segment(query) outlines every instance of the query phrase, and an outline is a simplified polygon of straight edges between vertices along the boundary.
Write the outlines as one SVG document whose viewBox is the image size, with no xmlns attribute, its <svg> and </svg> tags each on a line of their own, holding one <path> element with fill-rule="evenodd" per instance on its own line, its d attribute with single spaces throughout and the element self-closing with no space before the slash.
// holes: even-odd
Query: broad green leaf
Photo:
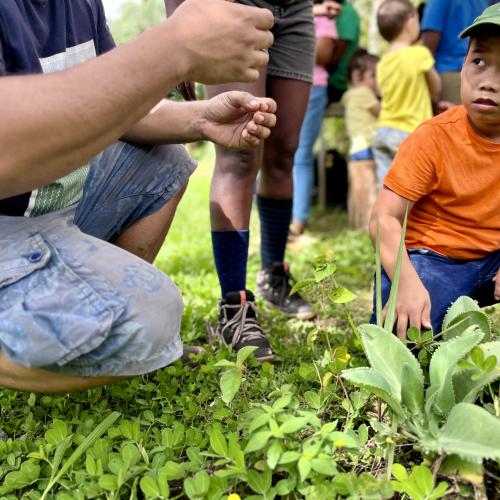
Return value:
<svg viewBox="0 0 500 500">
<path fill-rule="evenodd" d="M 449 340 L 463 334 L 468 328 L 473 327 L 477 328 L 484 333 L 483 341 L 489 341 L 491 338 L 491 322 L 487 314 L 482 311 L 470 311 L 461 314 L 451 322 L 447 329 L 442 331 L 442 336 L 444 340 Z"/>
<path fill-rule="evenodd" d="M 272 434 L 270 431 L 259 431 L 251 436 L 245 449 L 245 453 L 249 453 L 260 450 L 266 445 L 268 441 Z"/>
<path fill-rule="evenodd" d="M 294 451 L 287 451 L 282 454 L 282 455 L 279 461 L 279 465 L 283 465 L 295 462 L 299 460 L 302 455 L 298 452 Z"/>
<path fill-rule="evenodd" d="M 39 465 L 31 459 L 30 459 L 22 463 L 19 470 L 10 472 L 3 478 L 3 482 L 0 488 L 0 494 L 6 494 L 12 491 L 24 489 L 24 488 L 38 480 L 41 469 Z"/>
<path fill-rule="evenodd" d="M 318 393 L 313 391 L 308 391 L 304 393 L 304 398 L 308 405 L 312 408 L 316 410 L 320 409 L 321 405 L 321 402 L 320 397 Z"/>
<path fill-rule="evenodd" d="M 191 500 L 195 500 L 200 499 L 205 497 L 209 490 L 210 484 L 210 479 L 208 475 L 205 471 L 201 471 L 196 473 L 194 477 L 184 479 L 184 489 L 186 494 Z"/>
<path fill-rule="evenodd" d="M 160 491 L 157 482 L 153 477 L 149 476 L 143 476 L 140 481 L 140 487 L 146 498 L 155 498 L 160 496 Z"/>
<path fill-rule="evenodd" d="M 286 395 L 277 399 L 272 405 L 272 409 L 276 412 L 285 408 L 291 403 L 292 397 L 291 395 Z"/>
<path fill-rule="evenodd" d="M 56 420 L 52 424 L 50 429 L 45 433 L 45 438 L 49 444 L 56 445 L 67 437 L 69 432 L 66 423 L 62 421 Z"/>
<path fill-rule="evenodd" d="M 223 373 L 220 380 L 220 386 L 222 393 L 222 399 L 227 405 L 231 402 L 239 390 L 241 384 L 242 378 L 242 371 L 238 368 L 232 368 Z"/>
<path fill-rule="evenodd" d="M 259 347 L 255 346 L 246 346 L 244 347 L 238 351 L 236 363 L 241 366 L 257 349 Z"/>
<path fill-rule="evenodd" d="M 271 487 L 272 481 L 272 474 L 270 470 L 267 470 L 262 473 L 258 473 L 258 472 L 254 470 L 249 470 L 247 476 L 247 481 L 252 490 L 257 493 L 264 495 L 268 492 Z"/>
<path fill-rule="evenodd" d="M 263 413 L 252 420 L 252 421 L 249 428 L 249 432 L 252 433 L 253 432 L 264 425 L 267 424 L 272 417 L 269 413 Z"/>
<path fill-rule="evenodd" d="M 484 333 L 477 329 L 465 333 L 461 336 L 441 344 L 432 356 L 429 369 L 430 385 L 438 388 L 435 397 L 434 408 L 441 414 L 447 415 L 455 403 L 455 395 L 453 389 L 452 376 L 459 360 L 463 358 L 472 348 L 480 342 L 484 335 Z"/>
<path fill-rule="evenodd" d="M 455 454 L 462 458 L 471 462 L 479 463 L 485 458 L 500 460 L 500 419 L 494 416 L 484 409 L 472 404 L 460 403 L 453 407 L 446 422 L 435 440 L 423 440 L 424 448 L 440 453 Z"/>
<path fill-rule="evenodd" d="M 118 478 L 116 475 L 110 474 L 102 474 L 104 475 L 100 476 L 98 481 L 99 485 L 102 488 L 108 491 L 116 491 L 118 488 Z"/>
<path fill-rule="evenodd" d="M 458 475 L 468 481 L 478 486 L 483 485 L 484 475 L 484 470 L 482 465 L 477 463 L 473 463 L 462 459 L 456 455 L 451 455 L 446 458 L 439 470 L 440 473 L 449 476 L 454 475 Z"/>
<path fill-rule="evenodd" d="M 228 455 L 230 459 L 234 462 L 236 467 L 238 468 L 241 473 L 245 473 L 246 471 L 245 461 L 244 454 L 237 439 L 238 439 L 236 434 L 230 434 L 228 441 Z"/>
<path fill-rule="evenodd" d="M 279 461 L 280 458 L 283 452 L 283 448 L 279 440 L 274 440 L 270 447 L 268 448 L 267 453 L 267 462 L 270 469 L 274 470 Z"/>
<path fill-rule="evenodd" d="M 290 296 L 297 292 L 303 289 L 311 286 L 316 284 L 316 281 L 313 279 L 304 279 L 294 284 L 290 292 Z"/>
<path fill-rule="evenodd" d="M 309 459 L 305 457 L 301 457 L 299 460 L 297 465 L 300 477 L 300 481 L 303 482 L 306 480 L 312 468 L 312 464 L 311 459 Z"/>
<path fill-rule="evenodd" d="M 221 431 L 218 428 L 214 427 L 209 431 L 210 445 L 211 447 L 216 454 L 221 456 L 226 457 L 228 452 L 226 439 L 224 437 Z"/>
<path fill-rule="evenodd" d="M 391 472 L 392 474 L 398 481 L 403 482 L 407 480 L 408 478 L 408 474 L 404 466 L 400 464 L 396 463 L 392 465 Z"/>
<path fill-rule="evenodd" d="M 168 480 L 175 480 L 182 479 L 185 475 L 185 466 L 172 461 L 168 461 L 161 469 L 164 474 Z"/>
<path fill-rule="evenodd" d="M 450 306 L 445 315 L 442 326 L 443 331 L 447 329 L 451 326 L 452 322 L 456 320 L 460 315 L 466 312 L 473 311 L 481 311 L 476 301 L 469 297 L 465 296 L 461 296 L 456 299 L 454 303 Z"/>
<path fill-rule="evenodd" d="M 368 392 L 370 392 L 382 399 L 402 418 L 406 418 L 406 413 L 400 403 L 391 393 L 391 388 L 383 376 L 371 368 L 362 367 L 342 371 L 342 377 L 354 384 L 356 386 Z"/>
<path fill-rule="evenodd" d="M 309 420 L 307 417 L 289 417 L 279 428 L 280 432 L 284 434 L 296 433 L 308 424 Z"/>
<path fill-rule="evenodd" d="M 277 494 L 283 497 L 291 493 L 295 487 L 296 485 L 296 479 L 293 477 L 288 477 L 290 478 L 280 480 L 276 485 L 276 490 Z"/>
<path fill-rule="evenodd" d="M 324 260 L 323 262 L 317 264 L 314 271 L 314 279 L 316 283 L 319 283 L 325 279 L 331 276 L 335 273 L 336 269 L 336 265 L 332 262 Z"/>
<path fill-rule="evenodd" d="M 333 303 L 337 304 L 341 304 L 350 302 L 356 299 L 357 296 L 352 292 L 346 288 L 341 287 L 334 290 L 330 297 Z"/>
<path fill-rule="evenodd" d="M 433 491 L 434 487 L 434 482 L 432 473 L 429 468 L 424 466 L 418 465 L 413 468 L 412 475 L 416 482 L 423 491 L 426 497 Z"/>
<path fill-rule="evenodd" d="M 334 460 L 329 457 L 327 458 L 315 458 L 311 460 L 311 465 L 313 470 L 318 473 L 324 475 L 328 476 L 332 476 L 337 473 L 337 469 Z"/>
<path fill-rule="evenodd" d="M 453 385 L 455 392 L 457 402 L 474 403 L 482 389 L 500 378 L 500 341 L 495 341 L 481 344 L 477 347 L 482 350 L 487 358 L 496 358 L 496 365 L 493 370 L 489 371 L 476 380 L 472 380 L 470 370 L 459 370 L 453 374 Z"/>
</svg>

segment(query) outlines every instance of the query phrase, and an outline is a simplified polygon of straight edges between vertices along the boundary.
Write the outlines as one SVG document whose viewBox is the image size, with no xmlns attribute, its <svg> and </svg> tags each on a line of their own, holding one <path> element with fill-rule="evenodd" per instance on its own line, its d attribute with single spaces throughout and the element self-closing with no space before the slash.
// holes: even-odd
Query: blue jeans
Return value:
<svg viewBox="0 0 500 500">
<path fill-rule="evenodd" d="M 480 306 L 492 305 L 496 302 L 493 295 L 494 287 L 493 279 L 500 266 L 500 250 L 492 253 L 482 259 L 469 261 L 452 259 L 424 248 L 410 248 L 408 252 L 411 262 L 424 285 L 428 291 L 431 299 L 431 322 L 434 333 L 440 333 L 443 320 L 448 308 L 459 297 L 464 295 L 469 296 L 478 301 Z M 384 306 L 389 298 L 391 282 L 387 274 L 383 270 L 382 275 L 382 301 Z M 376 323 L 375 312 L 370 319 L 372 323 Z M 374 305 L 376 299 L 374 294 Z"/>
<path fill-rule="evenodd" d="M 378 187 L 380 190 L 383 186 L 383 181 L 392 163 L 401 143 L 409 136 L 409 133 L 399 129 L 388 127 L 379 127 L 376 132 L 372 148 L 376 166 Z"/>
<path fill-rule="evenodd" d="M 301 129 L 298 148 L 295 154 L 293 174 L 294 179 L 293 210 L 293 221 L 307 222 L 309 214 L 311 203 L 312 190 L 314 181 L 314 167 L 313 148 L 320 131 L 327 101 L 327 87 L 313 86 L 311 92 L 307 111 Z"/>
<path fill-rule="evenodd" d="M 0 352 L 19 365 L 41 368 L 70 375 L 91 376 L 120 375 L 135 375 L 152 371 L 167 365 L 182 355 L 182 344 L 179 334 L 183 303 L 177 288 L 162 272 L 143 260 L 108 242 L 135 222 L 159 210 L 186 184 L 195 166 L 182 146 L 134 146 L 120 142 L 108 148 L 90 162 L 90 170 L 80 202 L 63 210 L 33 218 L 0 216 Z"/>
</svg>

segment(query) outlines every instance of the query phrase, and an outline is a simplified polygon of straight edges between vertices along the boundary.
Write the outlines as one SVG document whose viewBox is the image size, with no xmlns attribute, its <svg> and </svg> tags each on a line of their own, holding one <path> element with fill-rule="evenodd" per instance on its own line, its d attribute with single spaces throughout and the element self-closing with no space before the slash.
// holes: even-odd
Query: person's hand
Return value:
<svg viewBox="0 0 500 500">
<path fill-rule="evenodd" d="M 399 338 L 405 339 L 410 325 L 420 329 L 431 329 L 432 327 L 430 319 L 431 305 L 430 295 L 418 276 L 416 275 L 408 281 L 400 280 L 397 296 L 395 318 L 396 331 Z M 384 320 L 387 312 L 387 305 L 383 312 Z"/>
<path fill-rule="evenodd" d="M 179 40 L 179 46 L 182 52 L 182 65 L 179 69 L 182 80 L 192 80 L 207 84 L 216 84 L 236 82 L 252 82 L 258 79 L 259 71 L 267 65 L 269 57 L 267 51 L 273 44 L 273 36 L 270 30 L 274 23 L 274 17 L 268 9 L 253 7 L 220 0 L 185 0 L 175 11 L 167 22 L 168 26 Z M 164 55 L 168 59 L 168 46 Z"/>
<path fill-rule="evenodd" d="M 496 301 L 500 301 L 500 268 L 499 268 L 493 280 L 495 284 L 494 293 L 494 298 Z"/>
<path fill-rule="evenodd" d="M 342 8 L 341 4 L 338 3 L 332 0 L 327 0 L 320 4 L 315 4 L 313 7 L 313 12 L 315 16 L 325 16 L 332 19 L 339 15 Z"/>
<path fill-rule="evenodd" d="M 243 149 L 257 146 L 270 135 L 271 129 L 276 123 L 276 104 L 274 100 L 267 98 L 257 98 L 246 92 L 233 91 L 220 94 L 205 102 L 206 106 L 203 115 L 202 133 L 205 138 L 217 144 L 228 148 Z"/>
</svg>

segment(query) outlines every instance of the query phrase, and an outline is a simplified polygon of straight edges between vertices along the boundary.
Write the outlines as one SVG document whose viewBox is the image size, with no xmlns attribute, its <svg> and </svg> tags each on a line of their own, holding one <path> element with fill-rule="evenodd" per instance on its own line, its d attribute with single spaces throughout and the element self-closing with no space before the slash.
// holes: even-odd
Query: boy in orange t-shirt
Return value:
<svg viewBox="0 0 500 500">
<path fill-rule="evenodd" d="M 486 9 L 462 35 L 470 37 L 469 48 L 461 74 L 461 89 L 462 105 L 423 123 L 403 143 L 387 175 L 372 214 L 370 228 L 371 236 L 375 239 L 378 219 L 381 232 L 381 259 L 384 270 L 382 284 L 383 304 L 387 302 L 395 265 L 406 207 L 409 211 L 406 238 L 407 253 L 403 256 L 396 310 L 396 329 L 399 336 L 405 338 L 408 327 L 430 328 L 439 333 L 444 315 L 452 302 L 461 295 L 468 295 L 478 299 L 482 306 L 500 301 L 500 6 L 496 4 Z"/>
</svg>

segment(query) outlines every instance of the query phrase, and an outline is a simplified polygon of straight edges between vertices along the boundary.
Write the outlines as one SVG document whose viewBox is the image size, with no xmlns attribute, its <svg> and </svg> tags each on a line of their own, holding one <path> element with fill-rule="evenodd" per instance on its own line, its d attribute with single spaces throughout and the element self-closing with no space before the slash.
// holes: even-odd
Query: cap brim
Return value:
<svg viewBox="0 0 500 500">
<path fill-rule="evenodd" d="M 500 31 L 500 19 L 498 22 L 494 22 L 489 20 L 484 20 L 486 21 L 480 21 L 476 23 L 475 23 L 464 30 L 459 36 L 460 40 L 470 36 L 471 34 L 479 28 L 483 27 L 487 25 L 493 26 L 499 28 Z"/>
</svg>

